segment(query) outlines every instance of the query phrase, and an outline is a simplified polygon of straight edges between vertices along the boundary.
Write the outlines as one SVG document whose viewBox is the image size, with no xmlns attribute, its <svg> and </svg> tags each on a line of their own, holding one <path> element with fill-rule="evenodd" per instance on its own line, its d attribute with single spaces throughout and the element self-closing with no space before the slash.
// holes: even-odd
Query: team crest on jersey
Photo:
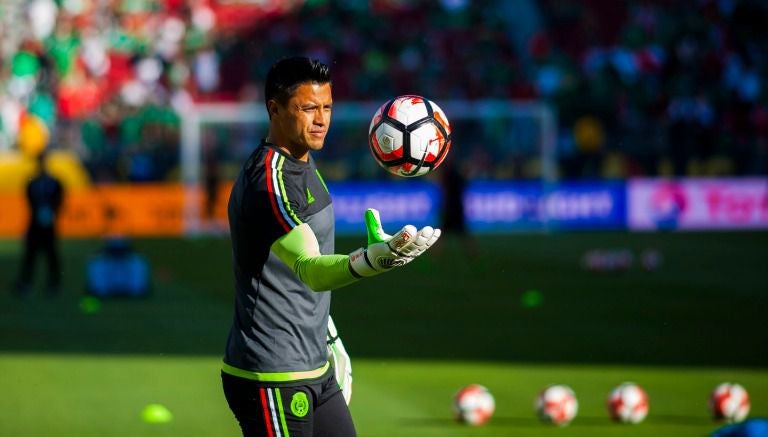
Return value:
<svg viewBox="0 0 768 437">
<path fill-rule="evenodd" d="M 290 406 L 292 412 L 295 416 L 300 418 L 306 416 L 309 410 L 309 402 L 307 397 L 304 392 L 299 391 L 293 394 Z"/>
</svg>

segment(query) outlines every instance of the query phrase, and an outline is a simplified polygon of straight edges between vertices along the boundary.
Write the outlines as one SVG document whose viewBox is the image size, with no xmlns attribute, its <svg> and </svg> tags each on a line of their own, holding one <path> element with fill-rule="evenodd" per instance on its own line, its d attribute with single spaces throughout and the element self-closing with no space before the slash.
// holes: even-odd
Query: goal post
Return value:
<svg viewBox="0 0 768 437">
<path fill-rule="evenodd" d="M 488 147 L 487 152 L 495 159 L 506 153 L 517 153 L 537 158 L 539 162 L 539 176 L 544 186 L 550 186 L 557 181 L 557 113 L 551 105 L 538 101 L 486 99 L 482 100 L 441 100 L 438 104 L 446 114 L 452 126 L 453 144 L 452 153 L 467 153 L 465 147 Z M 230 130 L 228 147 L 242 152 L 228 152 L 234 164 L 238 164 L 267 133 L 268 118 L 265 106 L 260 103 L 206 103 L 194 105 L 181 113 L 180 177 L 185 189 L 184 223 L 186 233 L 193 234 L 202 230 L 200 205 L 201 189 L 204 172 L 204 143 L 209 129 Z M 324 151 L 318 160 L 342 160 L 347 158 L 344 154 L 348 152 L 352 160 L 359 159 L 367 153 L 367 148 L 359 146 L 367 144 L 367 136 L 370 119 L 382 102 L 362 101 L 346 101 L 334 103 L 332 125 L 327 142 L 332 139 L 336 150 Z M 366 167 L 370 162 L 354 162 L 352 166 Z M 237 146 L 237 141 L 246 144 Z"/>
</svg>

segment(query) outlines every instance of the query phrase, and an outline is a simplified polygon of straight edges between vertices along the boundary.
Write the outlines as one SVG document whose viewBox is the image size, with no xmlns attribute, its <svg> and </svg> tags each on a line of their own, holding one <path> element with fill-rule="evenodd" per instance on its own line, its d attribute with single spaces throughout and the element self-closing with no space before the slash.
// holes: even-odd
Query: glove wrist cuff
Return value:
<svg viewBox="0 0 768 437">
<path fill-rule="evenodd" d="M 360 248 L 349 254 L 349 266 L 352 274 L 357 277 L 368 277 L 373 276 L 379 273 L 378 271 L 374 269 L 368 257 L 367 249 Z"/>
</svg>

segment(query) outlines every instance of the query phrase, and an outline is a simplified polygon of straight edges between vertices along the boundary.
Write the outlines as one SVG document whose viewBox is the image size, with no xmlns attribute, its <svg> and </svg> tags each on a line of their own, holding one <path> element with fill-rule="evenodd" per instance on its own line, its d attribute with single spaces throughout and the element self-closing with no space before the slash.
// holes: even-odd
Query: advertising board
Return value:
<svg viewBox="0 0 768 437">
<path fill-rule="evenodd" d="M 760 178 L 719 179 L 685 179 L 675 180 L 653 179 L 633 179 L 628 182 L 628 225 L 631 230 L 697 230 L 768 229 L 768 179 Z"/>
</svg>

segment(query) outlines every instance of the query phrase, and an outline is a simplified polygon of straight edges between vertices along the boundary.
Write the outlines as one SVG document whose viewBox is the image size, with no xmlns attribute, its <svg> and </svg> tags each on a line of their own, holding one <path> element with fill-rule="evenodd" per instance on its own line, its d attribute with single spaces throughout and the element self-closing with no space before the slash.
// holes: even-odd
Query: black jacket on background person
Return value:
<svg viewBox="0 0 768 437">
<path fill-rule="evenodd" d="M 63 201 L 63 189 L 61 183 L 47 172 L 41 162 L 39 174 L 32 179 L 27 186 L 26 195 L 29 207 L 29 221 L 24 242 L 24 251 L 17 289 L 18 294 L 28 294 L 31 290 L 31 282 L 36 258 L 39 252 L 46 257 L 48 270 L 47 285 L 49 293 L 58 293 L 60 286 L 61 278 L 60 263 L 56 245 L 57 241 L 56 220 Z"/>
</svg>

